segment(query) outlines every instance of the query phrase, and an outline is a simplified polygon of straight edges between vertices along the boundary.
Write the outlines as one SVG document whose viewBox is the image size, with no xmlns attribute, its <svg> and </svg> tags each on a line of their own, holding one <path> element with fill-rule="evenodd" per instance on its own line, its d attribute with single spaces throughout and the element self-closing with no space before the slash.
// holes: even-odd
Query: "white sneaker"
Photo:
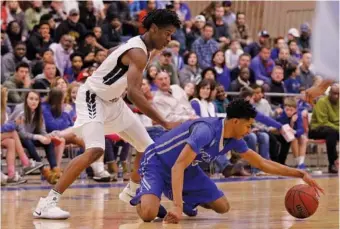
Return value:
<svg viewBox="0 0 340 229">
<path fill-rule="evenodd" d="M 107 171 L 105 170 L 100 171 L 102 172 L 98 172 L 94 171 L 93 181 L 94 180 L 98 182 L 110 182 L 112 178 L 111 179 L 111 174 Z"/>
<path fill-rule="evenodd" d="M 134 197 L 135 197 L 137 188 L 139 188 L 139 185 L 136 184 L 136 190 L 131 189 L 131 188 L 130 184 L 131 180 L 119 195 L 119 199 L 125 202 L 126 203 L 130 204 L 130 200 Z"/>
<path fill-rule="evenodd" d="M 52 198 L 47 197 L 45 198 L 40 198 L 40 200 L 33 214 L 34 218 L 49 219 L 66 219 L 70 217 L 70 213 L 66 211 L 64 211 L 58 207 L 57 206 L 56 197 Z"/>
</svg>

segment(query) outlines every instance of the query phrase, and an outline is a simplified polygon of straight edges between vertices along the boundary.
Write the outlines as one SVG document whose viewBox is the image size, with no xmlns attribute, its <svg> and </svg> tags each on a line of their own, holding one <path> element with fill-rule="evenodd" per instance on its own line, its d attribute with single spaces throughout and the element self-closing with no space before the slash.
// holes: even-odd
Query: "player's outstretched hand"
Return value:
<svg viewBox="0 0 340 229">
<path fill-rule="evenodd" d="M 182 123 L 180 122 L 167 122 L 162 126 L 165 128 L 169 130 L 170 130 L 180 125 Z"/>
<path fill-rule="evenodd" d="M 318 183 L 306 172 L 303 177 L 302 179 L 305 181 L 303 182 L 305 182 L 316 190 L 317 193 L 320 197 L 319 192 L 321 192 L 323 194 L 325 194 L 324 189 L 320 187 Z"/>
<path fill-rule="evenodd" d="M 168 212 L 163 221 L 166 224 L 175 224 L 179 223 L 180 220 L 182 216 L 182 209 L 179 207 L 174 207 L 169 211 Z"/>
</svg>

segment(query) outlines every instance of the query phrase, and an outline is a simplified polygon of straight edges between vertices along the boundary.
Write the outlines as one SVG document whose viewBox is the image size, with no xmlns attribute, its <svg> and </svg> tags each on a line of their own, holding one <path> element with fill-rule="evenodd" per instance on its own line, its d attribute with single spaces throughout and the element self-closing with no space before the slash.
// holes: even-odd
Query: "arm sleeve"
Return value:
<svg viewBox="0 0 340 229">
<path fill-rule="evenodd" d="M 190 101 L 191 105 L 195 112 L 197 116 L 201 116 L 201 112 L 199 103 L 197 101 L 193 100 L 194 101 Z"/>
<path fill-rule="evenodd" d="M 187 142 L 187 144 L 189 144 L 195 153 L 199 154 L 201 148 L 202 148 L 211 143 L 211 142 L 214 138 L 214 131 L 208 124 L 204 123 L 200 122 L 202 123 L 197 123 L 192 126 L 191 129 L 191 134 L 188 139 Z"/>
<path fill-rule="evenodd" d="M 282 124 L 269 117 L 266 116 L 259 112 L 257 112 L 257 114 L 255 118 L 255 120 L 262 123 L 267 125 L 268 126 L 274 127 L 278 129 L 281 129 L 282 125 Z"/>
</svg>

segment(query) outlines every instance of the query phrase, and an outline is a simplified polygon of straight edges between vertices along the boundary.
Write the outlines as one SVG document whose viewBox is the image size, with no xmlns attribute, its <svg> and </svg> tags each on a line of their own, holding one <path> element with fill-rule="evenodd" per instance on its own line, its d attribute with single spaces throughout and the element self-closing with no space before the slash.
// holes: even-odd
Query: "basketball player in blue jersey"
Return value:
<svg viewBox="0 0 340 229">
<path fill-rule="evenodd" d="M 198 165 L 198 162 L 203 161 L 210 163 L 220 155 L 224 155 L 231 150 L 238 152 L 242 158 L 248 161 L 251 165 L 260 169 L 265 172 L 278 175 L 302 178 L 305 182 L 319 191 L 323 192 L 323 189 L 304 171 L 291 168 L 263 158 L 256 153 L 248 148 L 243 137 L 249 133 L 257 113 L 254 107 L 247 100 L 239 99 L 231 102 L 227 108 L 227 118 L 202 118 L 192 121 L 188 121 L 161 136 L 160 138 L 156 139 L 155 143 L 148 147 L 143 156 L 139 172 L 141 176 L 141 186 L 134 198 L 130 201 L 131 205 L 137 206 L 137 212 L 143 221 L 152 221 L 156 216 L 164 218 L 165 223 L 178 223 L 181 218 L 183 212 L 189 216 L 193 216 L 197 214 L 196 207 L 201 206 L 221 214 L 228 212 L 230 208 L 228 201 L 223 192 L 219 190 L 215 184 L 201 169 Z M 165 209 L 160 205 L 160 201 L 162 193 L 168 198 L 173 201 L 173 207 L 167 214 Z"/>
<path fill-rule="evenodd" d="M 144 152 L 147 147 L 153 143 L 145 128 L 140 121 L 132 112 L 122 99 L 122 96 L 127 88 L 127 94 L 129 98 L 141 111 L 155 122 L 161 125 L 167 129 L 171 129 L 180 123 L 166 122 L 161 116 L 150 104 L 144 96 L 141 90 L 143 72 L 149 60 L 149 55 L 152 50 L 160 50 L 167 46 L 171 39 L 171 36 L 181 24 L 176 12 L 164 9 L 159 9 L 149 12 L 143 22 L 143 25 L 147 32 L 141 36 L 134 37 L 117 47 L 113 49 L 111 53 L 87 81 L 79 88 L 76 101 L 77 119 L 72 130 L 77 134 L 84 139 L 86 151 L 72 160 L 65 169 L 63 174 L 53 189 L 51 190 L 46 198 L 41 198 L 33 214 L 34 218 L 61 219 L 65 219 L 70 216 L 69 212 L 63 210 L 56 206 L 62 193 L 76 180 L 80 173 L 103 155 L 105 147 L 105 134 L 117 133 L 123 139 L 130 144 L 139 152 Z M 140 164 L 141 153 L 137 153 L 134 167 L 134 171 L 131 175 L 131 180 L 125 189 L 120 193 L 119 198 L 127 202 L 134 196 L 139 185 L 140 178 L 137 172 Z"/>
</svg>

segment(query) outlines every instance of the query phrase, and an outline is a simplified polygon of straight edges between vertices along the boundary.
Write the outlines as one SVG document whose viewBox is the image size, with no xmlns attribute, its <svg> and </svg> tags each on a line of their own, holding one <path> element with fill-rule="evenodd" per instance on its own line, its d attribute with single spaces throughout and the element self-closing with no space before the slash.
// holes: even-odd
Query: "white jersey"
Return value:
<svg viewBox="0 0 340 229">
<path fill-rule="evenodd" d="M 117 99 L 122 96 L 125 91 L 127 87 L 127 76 L 128 66 L 122 63 L 122 58 L 127 51 L 133 48 L 139 48 L 143 50 L 148 57 L 147 47 L 144 42 L 141 38 L 141 36 L 137 36 L 130 39 L 125 43 L 121 45 L 109 55 L 95 72 L 86 81 L 86 86 L 97 95 L 97 96 L 106 101 L 109 101 Z"/>
</svg>

